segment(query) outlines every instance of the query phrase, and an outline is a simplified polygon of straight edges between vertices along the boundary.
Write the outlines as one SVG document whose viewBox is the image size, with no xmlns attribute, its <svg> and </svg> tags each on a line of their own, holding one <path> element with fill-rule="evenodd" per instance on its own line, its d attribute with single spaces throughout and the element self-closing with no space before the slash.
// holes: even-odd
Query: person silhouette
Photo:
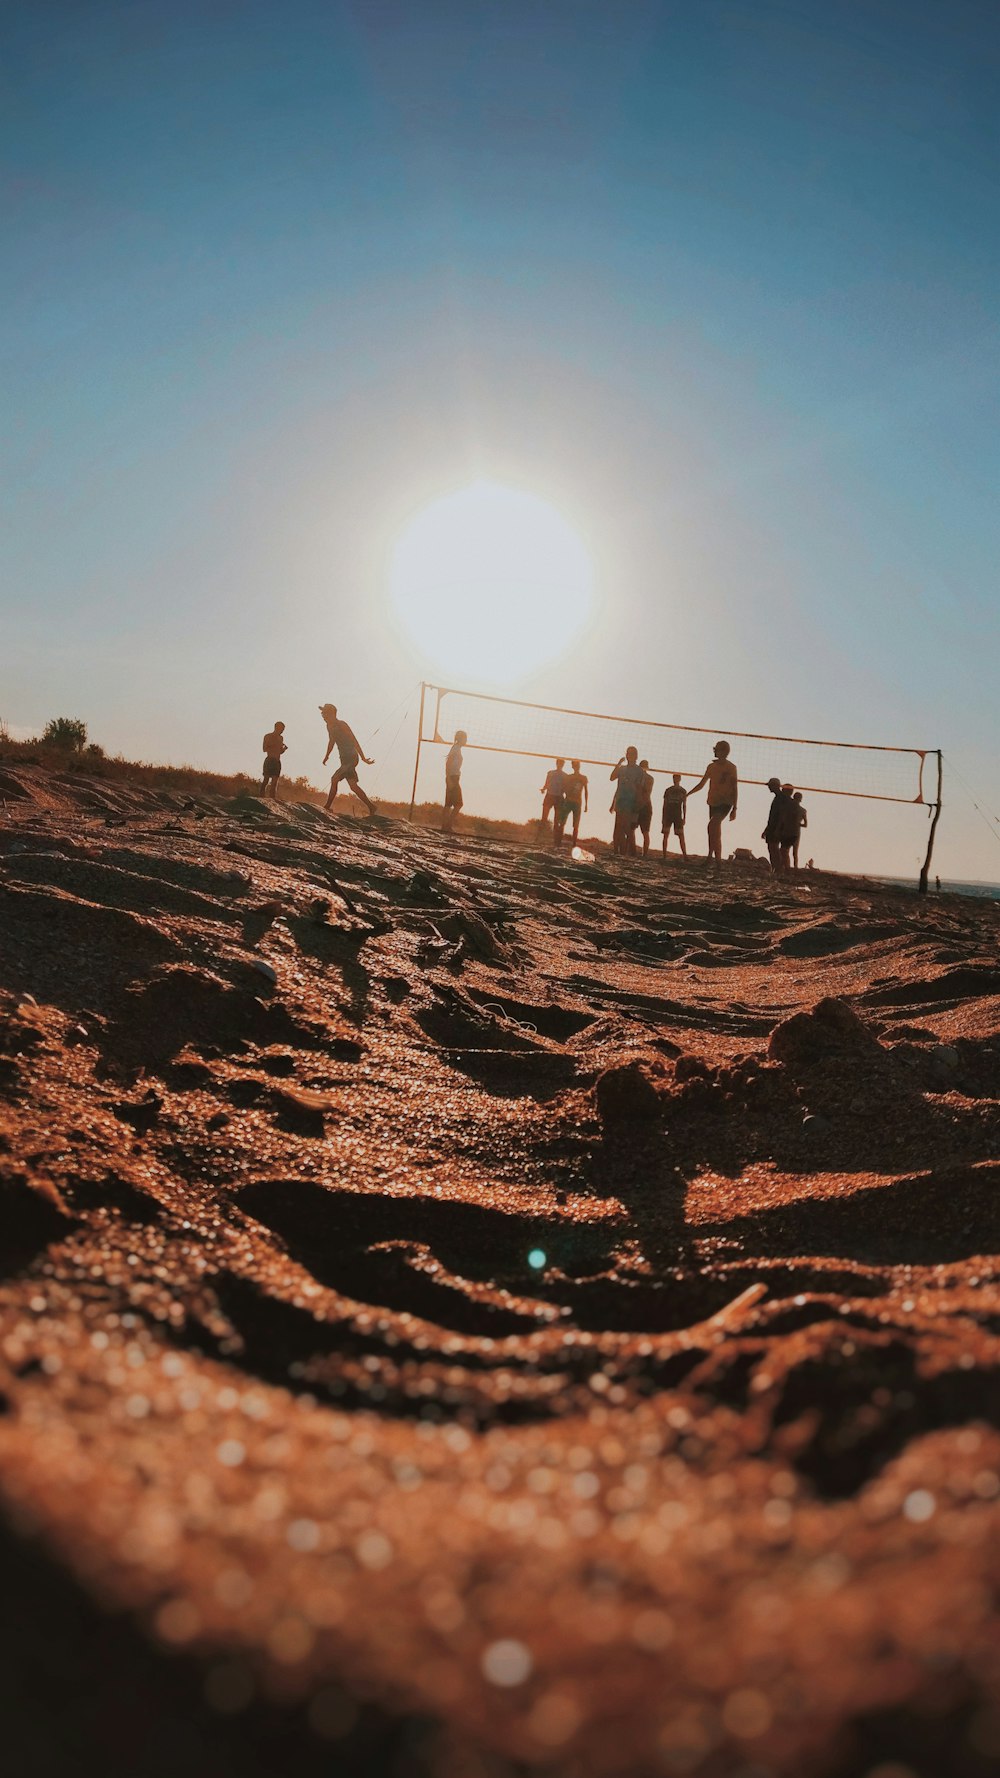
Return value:
<svg viewBox="0 0 1000 1778">
<path fill-rule="evenodd" d="M 681 854 L 685 859 L 687 855 L 685 835 L 685 809 L 687 794 L 681 783 L 681 774 L 674 772 L 672 776 L 672 783 L 664 790 L 662 810 L 662 851 L 665 859 L 668 851 L 669 836 L 671 831 L 676 833 Z"/>
<path fill-rule="evenodd" d="M 714 757 L 707 767 L 702 777 L 689 793 L 694 796 L 703 786 L 708 785 L 708 857 L 718 862 L 722 861 L 722 823 L 727 815 L 731 821 L 736 818 L 738 795 L 738 776 L 735 764 L 730 758 L 730 744 L 720 739 L 713 748 Z"/>
<path fill-rule="evenodd" d="M 346 781 L 353 792 L 365 806 L 370 816 L 375 813 L 374 804 L 360 786 L 357 777 L 357 768 L 360 761 L 370 765 L 374 762 L 364 754 L 354 733 L 347 723 L 338 717 L 337 707 L 329 703 L 319 707 L 327 728 L 328 744 L 323 760 L 325 765 L 335 747 L 338 752 L 340 763 L 331 780 L 330 789 L 325 808 L 330 811 L 336 799 L 339 783 Z"/>
<path fill-rule="evenodd" d="M 455 819 L 463 806 L 463 798 L 461 786 L 461 774 L 463 762 L 462 748 L 467 744 L 467 733 L 459 729 L 455 734 L 453 744 L 446 757 L 445 768 L 445 799 L 441 827 L 442 831 L 449 834 L 453 831 Z"/>
<path fill-rule="evenodd" d="M 272 731 L 265 735 L 263 742 L 264 759 L 262 793 L 265 798 L 277 799 L 277 784 L 282 771 L 281 757 L 287 750 L 283 738 L 285 727 L 284 722 L 276 721 Z"/>
</svg>

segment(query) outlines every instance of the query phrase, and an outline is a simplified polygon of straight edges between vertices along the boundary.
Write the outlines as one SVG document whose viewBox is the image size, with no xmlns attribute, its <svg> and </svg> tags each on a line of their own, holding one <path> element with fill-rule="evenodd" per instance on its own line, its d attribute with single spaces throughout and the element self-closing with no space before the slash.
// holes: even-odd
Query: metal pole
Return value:
<svg viewBox="0 0 1000 1778">
<path fill-rule="evenodd" d="M 409 811 L 409 821 L 413 822 L 414 816 L 423 731 L 426 684 L 422 680 L 420 688 L 420 698 L 418 722 L 418 731 L 411 799 Z"/>
<path fill-rule="evenodd" d="M 936 831 L 942 806 L 942 753 L 940 748 L 937 752 L 937 797 L 931 822 L 926 853 L 919 880 L 918 893 L 925 896 L 928 891 L 928 879 Z"/>
</svg>

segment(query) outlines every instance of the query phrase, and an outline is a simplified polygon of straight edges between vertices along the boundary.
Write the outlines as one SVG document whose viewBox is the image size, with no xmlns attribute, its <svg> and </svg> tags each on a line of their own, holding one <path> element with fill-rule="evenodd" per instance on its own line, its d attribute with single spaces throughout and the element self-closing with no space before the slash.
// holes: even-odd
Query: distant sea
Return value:
<svg viewBox="0 0 1000 1778">
<path fill-rule="evenodd" d="M 1000 900 L 1000 884 L 977 882 L 954 881 L 942 879 L 940 892 L 987 899 Z M 881 881 L 892 886 L 915 888 L 915 878 L 875 877 L 875 881 Z M 933 875 L 928 886 L 930 895 L 936 893 Z"/>
</svg>

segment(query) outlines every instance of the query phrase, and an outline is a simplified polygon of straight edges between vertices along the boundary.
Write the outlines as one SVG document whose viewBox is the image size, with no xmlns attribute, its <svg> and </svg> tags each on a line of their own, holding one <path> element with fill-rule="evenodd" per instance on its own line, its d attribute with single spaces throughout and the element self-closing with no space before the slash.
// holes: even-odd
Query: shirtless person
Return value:
<svg viewBox="0 0 1000 1778">
<path fill-rule="evenodd" d="M 557 809 L 564 796 L 566 774 L 564 770 L 565 760 L 560 758 L 556 760 L 555 768 L 548 773 L 542 788 L 543 802 L 541 821 L 543 825 L 547 822 L 549 814 Z"/>
<path fill-rule="evenodd" d="M 681 856 L 687 857 L 685 834 L 685 809 L 687 794 L 681 783 L 681 773 L 673 773 L 672 782 L 664 791 L 662 810 L 662 848 L 663 858 L 667 856 L 670 831 L 674 831 L 677 835 Z"/>
<path fill-rule="evenodd" d="M 449 834 L 453 831 L 455 819 L 463 806 L 463 799 L 460 780 L 463 761 L 462 747 L 467 743 L 467 732 L 459 730 L 455 733 L 454 742 L 446 757 L 445 768 L 445 799 L 441 827 L 441 831 Z"/>
<path fill-rule="evenodd" d="M 262 793 L 265 798 L 277 799 L 277 785 L 281 772 L 281 757 L 287 749 L 283 739 L 285 724 L 279 721 L 275 723 L 273 730 L 264 736 L 263 743 L 264 760 Z"/>
<path fill-rule="evenodd" d="M 729 758 L 730 748 L 728 741 L 719 740 L 713 748 L 714 757 L 707 767 L 703 776 L 688 794 L 694 796 L 703 786 L 708 785 L 708 857 L 719 863 L 722 859 L 722 822 L 728 816 L 731 821 L 736 818 L 738 795 L 738 776 L 736 766 Z"/>
<path fill-rule="evenodd" d="M 625 755 L 611 771 L 610 779 L 617 784 L 612 806 L 615 817 L 613 850 L 620 855 L 635 855 L 635 829 L 638 822 L 646 774 L 638 764 L 637 748 L 629 747 Z"/>
<path fill-rule="evenodd" d="M 653 813 L 652 796 L 654 785 L 654 780 L 648 769 L 648 759 L 639 760 L 639 769 L 644 774 L 640 790 L 640 800 L 638 812 L 637 825 L 643 836 L 642 853 L 644 857 L 648 856 L 650 844 L 650 833 Z"/>
<path fill-rule="evenodd" d="M 561 846 L 564 828 L 568 819 L 572 818 L 572 843 L 575 848 L 578 843 L 581 813 L 589 808 L 589 782 L 587 776 L 582 773 L 580 760 L 572 760 L 572 771 L 564 776 L 563 797 L 555 812 L 553 845 L 557 848 Z"/>
<path fill-rule="evenodd" d="M 325 807 L 326 811 L 332 809 L 340 783 L 345 780 L 372 816 L 375 812 L 374 805 L 359 785 L 357 777 L 357 768 L 360 761 L 370 765 L 374 762 L 363 754 L 360 744 L 348 724 L 337 717 L 337 706 L 328 703 L 319 707 L 327 727 L 328 743 L 323 760 L 324 765 L 336 746 L 340 763 L 331 780 L 330 790 Z"/>
</svg>

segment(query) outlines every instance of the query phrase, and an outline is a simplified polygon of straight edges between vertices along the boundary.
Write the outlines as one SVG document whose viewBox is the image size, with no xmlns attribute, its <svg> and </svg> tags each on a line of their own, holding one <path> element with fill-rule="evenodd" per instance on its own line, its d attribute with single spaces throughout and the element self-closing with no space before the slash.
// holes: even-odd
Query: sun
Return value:
<svg viewBox="0 0 1000 1778">
<path fill-rule="evenodd" d="M 490 481 L 479 481 L 431 503 L 412 521 L 397 542 L 390 562 L 389 593 L 392 612 L 404 633 L 435 670 L 508 684 L 564 653 L 586 625 L 593 607 L 595 584 L 594 565 L 581 539 L 553 505 L 529 493 Z"/>
</svg>

